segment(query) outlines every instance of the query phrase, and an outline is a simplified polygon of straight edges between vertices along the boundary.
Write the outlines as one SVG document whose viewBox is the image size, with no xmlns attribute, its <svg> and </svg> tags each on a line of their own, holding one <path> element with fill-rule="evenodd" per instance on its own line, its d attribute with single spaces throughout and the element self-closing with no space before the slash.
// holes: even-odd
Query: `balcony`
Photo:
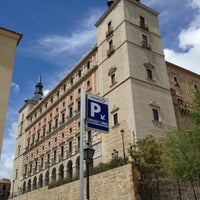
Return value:
<svg viewBox="0 0 200 200">
<path fill-rule="evenodd" d="M 143 30 L 149 31 L 149 28 L 147 24 L 140 22 L 139 26 L 140 24 L 140 28 L 145 29 Z"/>
<path fill-rule="evenodd" d="M 150 50 L 152 49 L 150 44 L 146 41 L 143 40 L 142 43 L 142 47 L 147 49 Z"/>
</svg>

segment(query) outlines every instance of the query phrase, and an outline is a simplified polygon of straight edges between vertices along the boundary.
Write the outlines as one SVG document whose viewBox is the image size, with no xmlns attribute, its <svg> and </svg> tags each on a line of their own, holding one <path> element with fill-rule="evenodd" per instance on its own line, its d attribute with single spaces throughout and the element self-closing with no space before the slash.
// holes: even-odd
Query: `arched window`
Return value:
<svg viewBox="0 0 200 200">
<path fill-rule="evenodd" d="M 40 173 L 38 186 L 39 188 L 43 186 L 43 174 L 41 174 Z"/>
<path fill-rule="evenodd" d="M 28 180 L 27 190 L 28 192 L 31 191 L 31 179 Z"/>
<path fill-rule="evenodd" d="M 72 165 L 73 165 L 71 160 L 70 160 L 67 165 L 67 177 L 68 179 L 72 179 L 73 175 L 73 170 Z"/>
<path fill-rule="evenodd" d="M 59 179 L 64 179 L 64 165 L 62 163 L 59 168 Z"/>
<path fill-rule="evenodd" d="M 52 182 L 56 181 L 56 168 L 53 168 L 52 173 Z"/>
<path fill-rule="evenodd" d="M 26 191 L 26 180 L 23 184 L 22 193 L 25 193 Z"/>
<path fill-rule="evenodd" d="M 80 157 L 77 157 L 76 162 L 76 176 L 79 177 L 79 173 L 80 161 Z"/>
<path fill-rule="evenodd" d="M 33 190 L 36 189 L 37 189 L 37 177 L 35 175 L 33 182 Z"/>
<path fill-rule="evenodd" d="M 45 185 L 48 185 L 49 183 L 49 172 L 48 170 L 45 174 Z"/>
</svg>

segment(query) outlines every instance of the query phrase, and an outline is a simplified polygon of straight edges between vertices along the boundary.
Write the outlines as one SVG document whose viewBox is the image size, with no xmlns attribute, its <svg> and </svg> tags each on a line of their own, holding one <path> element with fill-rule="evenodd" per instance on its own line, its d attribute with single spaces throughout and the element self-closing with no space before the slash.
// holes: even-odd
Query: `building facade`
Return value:
<svg viewBox="0 0 200 200">
<path fill-rule="evenodd" d="M 22 34 L 0 27 L 0 95 L 0 114 L 1 112 L 0 119 L 0 154 L 1 156 L 2 144 L 4 130 L 4 126 L 6 117 L 8 102 L 9 95 L 11 84 L 12 75 L 14 62 L 15 57 L 16 47 L 18 44 L 22 36 Z"/>
<path fill-rule="evenodd" d="M 16 141 L 16 146 L 13 173 L 14 184 L 12 186 L 15 196 L 44 186 L 56 180 L 66 178 L 71 179 L 79 174 L 80 123 L 80 95 L 81 87 L 85 88 L 87 92 L 102 96 L 109 99 L 109 133 L 107 134 L 87 129 L 87 126 L 84 136 L 84 143 L 90 142 L 95 150 L 93 165 L 96 165 L 101 162 L 107 162 L 111 160 L 111 155 L 114 148 L 118 151 L 120 157 L 128 157 L 127 150 L 130 144 L 148 135 L 153 135 L 159 139 L 167 129 L 180 126 L 180 121 L 177 117 L 175 102 L 174 98 L 171 94 L 176 86 L 174 84 L 175 79 L 173 74 L 179 74 L 178 72 L 181 68 L 165 61 L 163 51 L 158 20 L 158 12 L 144 5 L 140 2 L 135 0 L 117 0 L 113 1 L 109 1 L 109 7 L 96 23 L 97 35 L 97 40 L 95 45 L 86 53 L 45 97 L 43 97 L 41 76 L 36 84 L 34 96 L 30 99 L 26 99 L 24 105 L 19 111 L 18 131 Z M 191 74 L 198 78 L 195 74 L 182 70 L 185 73 Z M 199 79 L 194 79 L 199 85 Z"/>
<path fill-rule="evenodd" d="M 181 129 L 185 128 L 189 128 L 191 122 L 188 116 L 190 111 L 190 106 L 193 101 L 194 97 L 194 92 L 199 91 L 200 83 L 200 75 L 197 74 L 193 72 L 187 70 L 169 62 L 166 62 L 167 69 L 168 75 L 171 91 L 174 107 L 177 123 L 178 128 Z"/>
<path fill-rule="evenodd" d="M 9 198 L 10 192 L 10 188 L 11 184 L 9 179 L 0 179 L 0 199 L 3 200 L 7 200 Z"/>
</svg>

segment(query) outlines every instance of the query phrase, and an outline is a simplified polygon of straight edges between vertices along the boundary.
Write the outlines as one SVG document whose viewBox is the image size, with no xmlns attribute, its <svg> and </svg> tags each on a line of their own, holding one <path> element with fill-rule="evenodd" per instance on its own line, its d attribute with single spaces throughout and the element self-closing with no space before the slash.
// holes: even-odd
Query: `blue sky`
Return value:
<svg viewBox="0 0 200 200">
<path fill-rule="evenodd" d="M 87 51 L 96 41 L 96 29 L 94 25 L 96 21 L 107 8 L 106 0 L 86 0 L 82 1 L 50 0 L 35 0 L 33 1 L 21 0 L 12 2 L 8 1 L 1 2 L 0 13 L 0 26 L 19 32 L 23 33 L 23 37 L 17 48 L 14 67 L 7 117 L 4 135 L 3 148 L 0 164 L 0 178 L 11 178 L 11 174 L 18 116 L 18 110 L 24 105 L 24 99 L 32 97 L 39 74 L 41 74 L 45 92 L 51 89 L 56 83 Z M 200 68 L 198 65 L 200 61 L 200 0 L 184 0 L 180 1 L 168 0 L 141 0 L 141 2 L 160 12 L 159 19 L 165 56 L 167 60 L 184 67 L 195 72 L 200 73 Z"/>
</svg>

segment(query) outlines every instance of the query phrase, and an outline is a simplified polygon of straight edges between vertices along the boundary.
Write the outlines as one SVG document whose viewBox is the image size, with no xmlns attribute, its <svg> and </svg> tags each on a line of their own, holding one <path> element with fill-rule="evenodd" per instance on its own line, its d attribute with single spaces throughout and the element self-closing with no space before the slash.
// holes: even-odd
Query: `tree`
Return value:
<svg viewBox="0 0 200 200">
<path fill-rule="evenodd" d="M 129 149 L 128 152 L 132 159 L 132 162 L 141 170 L 146 173 L 150 173 L 160 168 L 161 159 L 162 149 L 161 143 L 158 142 L 153 136 L 149 135 L 144 138 L 137 141 L 136 144 L 132 144 Z"/>
<path fill-rule="evenodd" d="M 159 178 L 159 174 L 161 161 L 162 147 L 160 143 L 152 136 L 148 136 L 144 138 L 137 141 L 136 143 L 131 145 L 128 151 L 130 156 L 131 156 L 133 164 L 135 165 L 140 173 L 140 178 L 138 186 L 138 191 L 140 195 L 141 199 L 150 200 L 157 198 L 155 199 L 160 199 Z"/>
<path fill-rule="evenodd" d="M 179 178 L 180 180 L 184 182 L 188 181 L 192 182 L 200 180 L 200 142 L 199 144 L 200 138 L 200 128 L 194 128 L 190 130 L 173 130 L 166 133 L 166 136 L 163 141 L 163 148 L 162 163 L 163 167 L 166 172 L 171 178 L 175 179 Z"/>
<path fill-rule="evenodd" d="M 162 163 L 164 171 L 173 179 L 177 180 L 181 180 L 183 182 L 190 182 L 194 193 L 195 199 L 197 199 L 193 183 L 200 181 L 200 124 L 200 93 L 195 91 L 195 97 L 193 102 L 191 106 L 190 118 L 194 121 L 194 125 L 191 120 L 190 128 L 181 130 L 176 129 L 167 132 L 165 137 L 163 140 L 163 148 Z"/>
<path fill-rule="evenodd" d="M 194 99 L 192 104 L 191 107 L 190 117 L 194 122 L 197 126 L 200 126 L 200 92 L 198 91 L 197 90 L 194 94 Z"/>
</svg>

